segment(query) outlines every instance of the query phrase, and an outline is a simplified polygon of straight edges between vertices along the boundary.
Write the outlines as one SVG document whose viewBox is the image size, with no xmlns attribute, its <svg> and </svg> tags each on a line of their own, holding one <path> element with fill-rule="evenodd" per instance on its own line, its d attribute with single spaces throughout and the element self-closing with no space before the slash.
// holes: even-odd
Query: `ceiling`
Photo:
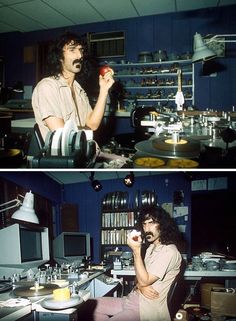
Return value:
<svg viewBox="0 0 236 321">
<path fill-rule="evenodd" d="M 91 176 L 91 171 L 55 171 L 51 172 L 45 171 L 44 173 L 54 180 L 58 183 L 63 185 L 70 184 L 88 182 L 90 181 L 89 177 Z M 130 174 L 130 171 L 125 171 L 121 170 L 117 171 L 108 170 L 110 171 L 104 170 L 96 170 L 95 172 L 94 179 L 101 181 L 104 180 L 119 179 L 123 179 L 126 175 Z M 144 171 L 135 171 L 134 174 L 135 177 L 145 176 L 149 176 L 154 175 L 163 174 L 163 172 L 162 171 L 146 171 L 142 170 Z M 164 174 L 168 174 L 168 172 L 164 172 L 165 173 Z"/>
<path fill-rule="evenodd" d="M 145 0 L 91 0 L 0 0 L 0 33 L 5 33 L 18 31 L 21 32 L 27 32 L 39 30 L 44 30 L 56 28 L 97 22 L 101 22 L 134 17 L 193 10 L 204 8 L 225 6 L 229 5 L 236 4 L 236 0 Z"/>
</svg>

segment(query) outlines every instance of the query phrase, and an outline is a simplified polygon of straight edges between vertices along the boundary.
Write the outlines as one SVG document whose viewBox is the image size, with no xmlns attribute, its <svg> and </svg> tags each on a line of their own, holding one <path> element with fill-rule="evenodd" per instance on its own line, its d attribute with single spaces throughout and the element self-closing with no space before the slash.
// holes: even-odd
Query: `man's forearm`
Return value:
<svg viewBox="0 0 236 321">
<path fill-rule="evenodd" d="M 45 123 L 49 130 L 52 131 L 57 130 L 59 128 L 63 128 L 64 126 L 64 120 L 60 118 L 54 116 L 50 116 L 44 120 Z"/>
<path fill-rule="evenodd" d="M 134 266 L 136 274 L 137 283 L 141 286 L 145 286 L 149 285 L 153 283 L 153 281 L 151 281 L 148 273 L 145 268 L 143 260 L 141 256 L 141 249 L 136 249 L 133 251 L 134 261 Z"/>
<path fill-rule="evenodd" d="M 86 125 L 93 130 L 96 130 L 99 126 L 102 120 L 104 114 L 108 92 L 104 91 L 100 91 L 97 102 L 87 121 Z"/>
</svg>

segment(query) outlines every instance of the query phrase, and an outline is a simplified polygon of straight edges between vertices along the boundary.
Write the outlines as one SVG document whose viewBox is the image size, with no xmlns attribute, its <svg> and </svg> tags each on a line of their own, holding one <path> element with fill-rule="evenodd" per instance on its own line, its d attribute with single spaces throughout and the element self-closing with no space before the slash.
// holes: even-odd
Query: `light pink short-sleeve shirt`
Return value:
<svg viewBox="0 0 236 321">
<path fill-rule="evenodd" d="M 180 271 L 180 267 L 182 260 L 181 254 L 180 253 L 174 244 L 166 245 L 160 245 L 156 246 L 152 244 L 147 250 L 145 257 L 145 265 L 147 272 L 158 277 L 158 280 L 154 283 L 152 285 L 159 294 L 158 298 L 154 300 L 150 300 L 146 298 L 140 293 L 140 317 L 141 321 L 170 321 L 170 318 L 167 303 L 167 295 L 171 285 L 176 277 Z"/>
<path fill-rule="evenodd" d="M 44 120 L 50 116 L 54 116 L 63 119 L 65 123 L 68 120 L 74 120 L 77 125 L 81 127 L 85 127 L 87 118 L 92 109 L 89 103 L 88 97 L 85 92 L 76 80 L 73 84 L 75 93 L 76 105 L 72 97 L 71 89 L 62 77 L 56 79 L 52 77 L 48 77 L 43 79 L 38 83 L 33 92 L 32 99 L 32 104 L 34 112 L 35 118 L 36 123 L 38 123 L 41 133 L 44 139 L 44 141 L 49 130 L 46 125 Z"/>
</svg>

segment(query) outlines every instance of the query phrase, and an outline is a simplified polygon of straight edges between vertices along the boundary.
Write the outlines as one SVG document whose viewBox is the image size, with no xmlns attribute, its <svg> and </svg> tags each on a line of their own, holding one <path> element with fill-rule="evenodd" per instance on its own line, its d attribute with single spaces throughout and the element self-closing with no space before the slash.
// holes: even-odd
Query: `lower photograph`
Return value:
<svg viewBox="0 0 236 321">
<path fill-rule="evenodd" d="M 0 171 L 0 320 L 41 321 L 48 320 L 67 321 L 191 321 L 204 320 L 217 321 L 236 320 L 236 217 L 235 213 L 236 171 L 177 171 L 113 170 L 19 171 Z"/>
</svg>

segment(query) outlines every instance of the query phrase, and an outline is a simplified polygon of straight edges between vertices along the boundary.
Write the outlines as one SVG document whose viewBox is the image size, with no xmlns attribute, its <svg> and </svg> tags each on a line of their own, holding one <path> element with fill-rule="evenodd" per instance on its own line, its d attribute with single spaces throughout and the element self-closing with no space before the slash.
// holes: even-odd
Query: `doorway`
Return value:
<svg viewBox="0 0 236 321">
<path fill-rule="evenodd" d="M 229 191 L 213 191 L 205 193 L 200 193 L 192 195 L 192 201 L 191 199 L 192 209 L 191 240 L 191 256 L 198 255 L 202 252 L 220 253 L 236 257 L 236 240 L 235 236 L 236 226 L 236 212 L 235 205 L 236 193 Z"/>
</svg>

